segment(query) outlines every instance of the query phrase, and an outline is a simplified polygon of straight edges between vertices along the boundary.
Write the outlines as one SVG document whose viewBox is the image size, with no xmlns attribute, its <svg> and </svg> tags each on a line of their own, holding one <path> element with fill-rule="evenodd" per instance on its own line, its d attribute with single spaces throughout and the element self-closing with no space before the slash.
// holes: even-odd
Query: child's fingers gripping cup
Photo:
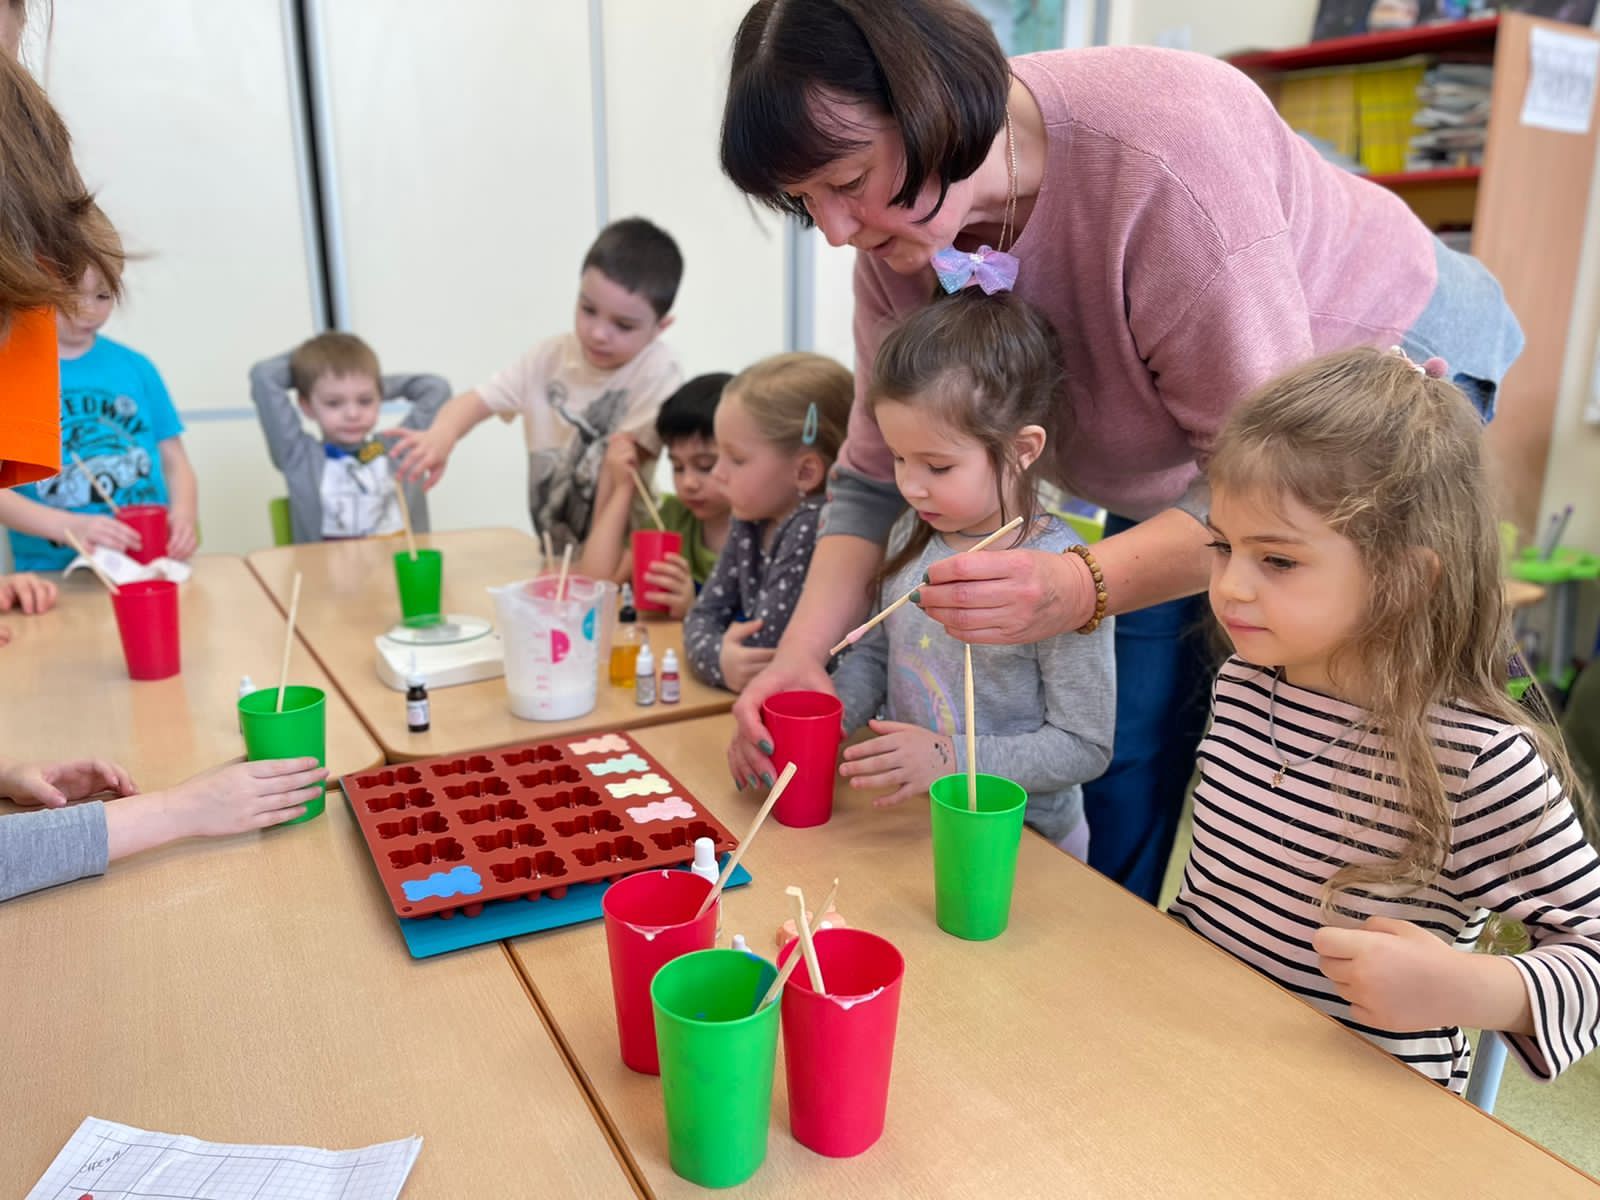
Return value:
<svg viewBox="0 0 1600 1200">
<path fill-rule="evenodd" d="M 966 774 L 948 775 L 934 781 L 931 787 L 931 828 L 935 881 L 936 922 L 943 931 L 966 940 L 991 940 L 1004 932 L 1008 924 L 1027 797 L 1026 790 L 1011 780 L 981 773 L 976 776 L 977 809 L 969 811 Z"/>
<path fill-rule="evenodd" d="M 775 770 L 780 771 L 791 761 L 797 766 L 796 775 L 773 809 L 772 816 L 782 824 L 793 827 L 808 827 L 823 824 L 831 818 L 839 747 L 842 741 L 843 703 L 836 697 L 822 692 L 794 691 L 776 693 L 762 702 L 762 718 L 774 746 L 771 757 Z"/>
<path fill-rule="evenodd" d="M 311 757 L 321 766 L 326 766 L 326 708 L 324 691 L 310 686 L 288 686 L 283 689 L 282 710 L 278 711 L 278 687 L 257 690 L 239 698 L 237 708 L 245 743 L 247 760 L 254 761 Z M 300 823 L 322 815 L 326 798 L 320 795 L 306 805 L 306 814 L 287 823 Z"/>
<path fill-rule="evenodd" d="M 696 917 L 713 883 L 686 870 L 650 870 L 624 877 L 605 891 L 602 903 L 620 1051 L 624 1064 L 644 1074 L 659 1074 L 659 1063 L 650 987 L 657 972 L 670 961 L 686 953 L 713 948 L 721 900 Z"/>
<path fill-rule="evenodd" d="M 776 978 L 777 970 L 770 962 L 742 950 L 710 949 L 683 955 L 662 966 L 651 986 L 671 1168 L 680 1176 L 703 1187 L 730 1187 L 750 1179 L 765 1159 L 770 1121 L 780 1002 L 756 1007 Z"/>
<path fill-rule="evenodd" d="M 403 623 L 411 627 L 423 627 L 440 624 L 442 620 L 442 551 L 435 549 L 417 549 L 414 555 L 409 551 L 402 551 L 394 555 L 394 565 Z"/>
<path fill-rule="evenodd" d="M 164 679 L 178 674 L 181 666 L 178 584 L 169 581 L 155 580 L 122 584 L 111 597 L 129 675 L 132 680 L 147 681 Z"/>
<path fill-rule="evenodd" d="M 141 543 L 138 549 L 129 552 L 129 556 L 141 564 L 147 564 L 167 555 L 169 538 L 168 511 L 164 506 L 149 504 L 121 505 L 116 514 L 117 520 L 135 530 L 140 535 Z"/>
<path fill-rule="evenodd" d="M 782 1023 L 791 1131 L 796 1140 L 821 1155 L 846 1158 L 862 1153 L 879 1140 L 885 1123 L 904 960 L 898 950 L 884 938 L 861 929 L 820 929 L 812 936 L 826 995 L 813 990 L 806 970 L 796 970 L 784 984 Z M 779 955 L 780 968 L 792 954 L 800 953 L 799 940 L 792 940 Z"/>
<path fill-rule="evenodd" d="M 660 530 L 637 530 L 632 533 L 633 590 L 636 610 L 642 612 L 667 612 L 669 606 L 649 601 L 647 595 L 658 590 L 646 579 L 650 566 L 672 554 L 682 554 L 682 536 L 679 532 Z"/>
</svg>

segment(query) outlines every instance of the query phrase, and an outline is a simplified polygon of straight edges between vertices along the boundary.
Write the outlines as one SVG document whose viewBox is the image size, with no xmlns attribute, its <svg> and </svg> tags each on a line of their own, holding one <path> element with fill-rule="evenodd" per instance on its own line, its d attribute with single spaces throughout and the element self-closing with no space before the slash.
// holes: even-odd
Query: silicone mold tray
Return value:
<svg viewBox="0 0 1600 1200">
<path fill-rule="evenodd" d="M 394 909 L 400 917 L 478 915 L 486 901 L 511 898 L 562 897 L 573 884 L 611 880 L 639 870 L 690 862 L 696 837 L 712 837 L 719 855 L 735 846 L 733 837 L 627 734 L 613 733 L 414 762 L 343 778 L 341 782 Z"/>
</svg>

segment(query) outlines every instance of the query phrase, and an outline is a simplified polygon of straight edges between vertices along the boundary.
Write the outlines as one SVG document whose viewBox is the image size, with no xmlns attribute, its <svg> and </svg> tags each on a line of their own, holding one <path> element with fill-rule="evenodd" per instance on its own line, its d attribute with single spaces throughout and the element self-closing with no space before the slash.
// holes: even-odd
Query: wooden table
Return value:
<svg viewBox="0 0 1600 1200">
<path fill-rule="evenodd" d="M 756 882 L 727 896 L 723 927 L 770 956 L 785 911 L 783 885 L 797 882 L 819 900 L 835 874 L 843 879 L 837 908 L 850 923 L 887 935 L 908 958 L 887 1129 L 882 1142 L 855 1160 L 829 1160 L 804 1149 L 789 1136 L 782 1064 L 778 1070 L 768 1160 L 741 1195 L 778 1197 L 977 1196 L 1211 1197 L 1516 1195 L 1597 1199 L 1600 1185 L 1395 1061 L 1032 834 L 1024 836 L 1010 930 L 995 942 L 965 944 L 935 927 L 926 802 L 877 811 L 861 796 L 842 794 L 829 825 L 802 831 L 768 823 L 746 858 Z M 659 1081 L 628 1071 L 618 1057 L 603 931 L 596 925 L 522 938 L 511 950 L 649 1191 L 662 1196 L 701 1196 L 668 1166 Z M 645 729 L 638 738 L 732 829 L 743 829 L 760 798 L 734 792 L 722 762 L 731 716 Z"/>
<path fill-rule="evenodd" d="M 420 1133 L 425 1144 L 403 1195 L 408 1199 L 476 1197 L 626 1197 L 635 1189 L 499 943 L 420 962 L 409 958 L 361 838 L 342 800 L 331 797 L 325 817 L 258 835 L 176 846 L 116 864 L 108 875 L 0 904 L 0 978 L 7 981 L 9 1017 L 0 1027 L 0 1072 L 8 1092 L 0 1196 L 23 1196 L 86 1115 L 212 1140 L 351 1147 Z"/>
<path fill-rule="evenodd" d="M 180 591 L 181 674 L 163 681 L 130 682 L 110 602 L 102 586 L 86 572 L 77 572 L 63 582 L 58 607 L 38 617 L 7 616 L 15 640 L 0 652 L 6 686 L 0 704 L 5 754 L 34 760 L 94 755 L 121 761 L 144 789 L 165 787 L 244 753 L 235 710 L 240 679 L 247 674 L 260 686 L 275 685 L 280 667 L 285 619 L 239 557 L 201 556 L 194 561 L 195 573 Z M 382 753 L 302 644 L 291 661 L 291 682 L 319 687 L 327 693 L 327 765 L 335 776 L 381 764 Z"/>
<path fill-rule="evenodd" d="M 304 573 L 299 623 L 308 644 L 391 761 L 403 761 L 528 740 L 673 721 L 727 711 L 733 694 L 698 684 L 684 669 L 680 704 L 639 708 L 632 689 L 611 688 L 602 676 L 597 707 L 585 716 L 557 722 L 525 722 L 509 713 L 504 679 L 430 690 L 433 723 L 428 733 L 411 735 L 406 728 L 403 695 L 388 688 L 376 675 L 374 638 L 399 620 L 392 559 L 399 544 L 394 538 L 279 547 L 249 555 L 247 562 L 280 605 L 286 610 L 295 571 Z M 444 609 L 494 619 L 493 602 L 486 589 L 535 574 L 541 557 L 534 538 L 512 529 L 484 529 L 419 536 L 418 543 L 444 551 Z M 681 623 L 653 620 L 646 625 L 658 660 L 669 646 L 683 659 Z"/>
</svg>

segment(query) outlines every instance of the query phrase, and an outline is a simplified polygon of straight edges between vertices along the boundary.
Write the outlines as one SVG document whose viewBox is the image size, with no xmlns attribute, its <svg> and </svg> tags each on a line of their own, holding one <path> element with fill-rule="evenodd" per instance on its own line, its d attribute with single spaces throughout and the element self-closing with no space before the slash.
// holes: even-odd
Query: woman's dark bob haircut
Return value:
<svg viewBox="0 0 1600 1200">
<path fill-rule="evenodd" d="M 938 200 L 921 221 L 937 213 L 951 184 L 971 176 L 983 162 L 1003 124 L 1011 75 L 1006 58 L 986 19 L 960 0 L 759 0 L 748 10 L 735 36 L 721 138 L 721 161 L 724 172 L 741 190 L 769 206 L 811 222 L 802 202 L 785 189 L 868 144 L 839 122 L 820 123 L 819 99 L 857 103 L 894 120 L 904 145 L 904 178 L 890 203 L 909 208 L 927 180 L 939 182 Z"/>
</svg>

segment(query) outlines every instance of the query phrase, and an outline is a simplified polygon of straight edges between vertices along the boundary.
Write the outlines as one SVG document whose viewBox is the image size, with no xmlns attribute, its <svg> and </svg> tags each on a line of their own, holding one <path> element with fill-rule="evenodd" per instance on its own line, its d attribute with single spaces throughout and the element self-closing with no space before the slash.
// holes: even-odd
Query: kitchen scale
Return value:
<svg viewBox="0 0 1600 1200">
<path fill-rule="evenodd" d="M 406 676 L 415 670 L 430 688 L 447 687 L 495 678 L 504 675 L 503 639 L 488 620 L 474 616 L 449 613 L 438 624 L 414 627 L 399 623 L 375 639 L 379 680 L 395 691 L 406 691 Z"/>
</svg>

